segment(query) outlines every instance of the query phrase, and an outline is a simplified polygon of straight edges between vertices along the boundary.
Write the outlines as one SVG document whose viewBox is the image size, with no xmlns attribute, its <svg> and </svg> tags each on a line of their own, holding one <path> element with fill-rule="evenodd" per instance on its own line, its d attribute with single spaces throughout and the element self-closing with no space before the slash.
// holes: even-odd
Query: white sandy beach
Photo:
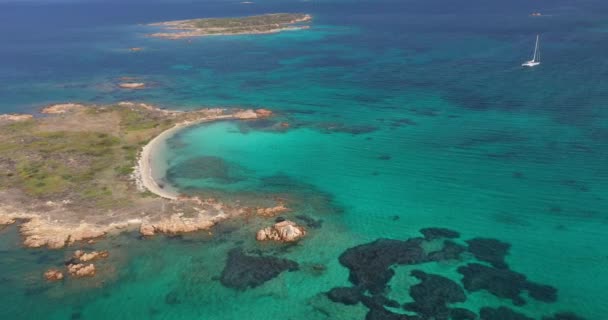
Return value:
<svg viewBox="0 0 608 320">
<path fill-rule="evenodd" d="M 147 190 L 163 198 L 171 200 L 177 200 L 180 194 L 171 187 L 165 188 L 160 186 L 154 178 L 154 159 L 161 146 L 170 138 L 183 129 L 189 126 L 196 125 L 201 123 L 219 120 L 238 119 L 239 115 L 219 115 L 217 116 L 208 116 L 198 120 L 182 122 L 163 132 L 148 142 L 143 148 L 140 154 L 134 174 L 138 188 L 142 191 Z"/>
</svg>

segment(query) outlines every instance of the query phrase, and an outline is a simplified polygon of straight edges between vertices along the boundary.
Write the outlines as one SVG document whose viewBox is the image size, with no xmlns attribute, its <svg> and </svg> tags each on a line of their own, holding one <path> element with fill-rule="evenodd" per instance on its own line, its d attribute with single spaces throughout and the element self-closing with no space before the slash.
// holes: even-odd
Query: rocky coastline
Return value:
<svg viewBox="0 0 608 320">
<path fill-rule="evenodd" d="M 48 187 L 29 190 L 29 180 L 43 178 L 15 175 L 15 158 L 0 158 L 0 172 L 7 172 L 0 185 L 0 225 L 7 225 L 19 222 L 19 230 L 23 238 L 23 245 L 27 247 L 61 248 L 114 233 L 138 229 L 142 235 L 173 234 L 209 229 L 219 222 L 249 212 L 281 212 L 288 209 L 282 204 L 268 208 L 248 208 L 235 204 L 226 204 L 216 200 L 185 197 L 169 188 L 163 188 L 154 180 L 152 163 L 158 146 L 183 128 L 209 121 L 226 120 L 255 120 L 271 116 L 272 112 L 265 109 L 252 110 L 211 108 L 188 112 L 165 110 L 142 103 L 123 102 L 110 106 L 93 106 L 75 103 L 56 104 L 45 107 L 40 111 L 45 117 L 32 116 L 0 122 L 0 129 L 13 134 L 7 140 L 17 142 L 9 147 L 19 148 L 19 141 L 54 134 L 63 137 L 65 129 L 73 131 L 76 137 L 94 132 L 96 139 L 102 138 L 116 146 L 108 150 L 130 150 L 132 143 L 145 142 L 140 152 L 133 151 L 135 159 L 129 177 L 115 173 L 116 168 L 108 168 L 107 172 L 114 174 L 112 179 L 96 181 L 94 187 L 104 190 L 110 187 L 122 191 L 117 196 L 107 192 L 99 196 L 106 208 L 98 207 L 95 202 L 83 200 L 75 187 L 57 185 L 58 192 Z M 61 160 L 68 157 L 67 162 L 73 164 L 64 170 L 75 170 L 88 165 L 92 160 L 84 156 L 79 158 L 58 152 L 53 155 Z M 21 134 L 8 127 L 17 121 L 31 126 Z M 137 116 L 140 123 L 124 123 L 125 113 L 128 119 Z M 38 158 L 37 150 L 26 150 L 27 157 Z M 118 138 L 128 140 L 129 144 L 119 148 Z M 48 184 L 48 180 L 42 180 L 39 185 Z M 56 160 L 46 159 L 42 165 Z M 128 124 L 136 129 L 125 128 Z"/>
</svg>

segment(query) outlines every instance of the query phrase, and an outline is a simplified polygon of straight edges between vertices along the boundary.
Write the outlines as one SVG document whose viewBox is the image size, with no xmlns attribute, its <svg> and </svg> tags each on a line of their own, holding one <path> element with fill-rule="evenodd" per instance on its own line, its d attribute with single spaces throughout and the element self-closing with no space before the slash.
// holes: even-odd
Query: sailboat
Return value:
<svg viewBox="0 0 608 320">
<path fill-rule="evenodd" d="M 525 62 L 521 65 L 524 67 L 534 67 L 540 64 L 540 60 L 539 43 L 539 35 L 537 35 L 536 40 L 536 42 L 534 50 L 533 59 Z"/>
</svg>

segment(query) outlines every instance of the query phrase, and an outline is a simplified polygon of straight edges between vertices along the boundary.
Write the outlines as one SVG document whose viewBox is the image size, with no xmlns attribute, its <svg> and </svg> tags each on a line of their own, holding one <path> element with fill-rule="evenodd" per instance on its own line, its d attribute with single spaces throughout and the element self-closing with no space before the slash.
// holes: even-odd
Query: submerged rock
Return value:
<svg viewBox="0 0 608 320">
<path fill-rule="evenodd" d="M 369 309 L 366 319 L 398 319 L 473 320 L 478 319 L 476 313 L 463 308 L 450 308 L 449 304 L 466 302 L 466 294 L 459 284 L 443 276 L 430 274 L 415 269 L 411 274 L 422 281 L 410 287 L 410 294 L 414 302 L 404 304 L 402 308 L 411 313 L 402 314 L 390 308 L 399 307 L 399 303 L 386 297 L 386 293 L 390 291 L 388 284 L 394 274 L 393 268 L 398 265 L 412 265 L 440 261 L 460 259 L 461 254 L 468 249 L 479 260 L 491 263 L 493 267 L 477 263 L 470 263 L 457 269 L 464 276 L 462 280 L 465 289 L 470 292 L 486 290 L 497 297 L 511 299 L 515 305 L 522 305 L 527 302 L 521 296 L 526 292 L 531 298 L 544 302 L 553 302 L 557 300 L 557 290 L 553 287 L 528 281 L 525 275 L 510 270 L 504 260 L 511 245 L 494 239 L 478 238 L 467 241 L 469 248 L 447 239 L 461 236 L 458 232 L 443 228 L 426 228 L 419 231 L 425 236 L 405 240 L 381 239 L 347 249 L 339 257 L 340 263 L 350 270 L 349 279 L 353 287 L 335 287 L 326 294 L 331 301 L 348 305 L 361 303 Z M 480 316 L 482 320 L 527 320 L 531 318 L 505 307 L 491 308 L 483 308 Z M 542 320 L 581 320 L 576 316 L 570 313 L 560 313 Z M 428 243 L 428 241 L 442 239 L 443 246 L 438 250 L 427 252 L 439 242 Z"/>
<path fill-rule="evenodd" d="M 330 300 L 347 305 L 354 305 L 360 302 L 362 297 L 362 293 L 361 290 L 355 287 L 337 287 L 330 290 L 327 294 Z"/>
<path fill-rule="evenodd" d="M 385 306 L 393 308 L 399 308 L 400 304 L 396 301 L 388 298 L 382 294 L 371 295 L 373 296 L 362 295 L 361 300 L 364 305 L 371 309 L 381 309 Z"/>
<path fill-rule="evenodd" d="M 258 256 L 246 255 L 241 248 L 235 248 L 230 251 L 223 271 L 220 278 L 220 282 L 227 287 L 243 290 L 256 287 L 276 277 L 281 273 L 285 271 L 294 271 L 298 270 L 298 264 L 291 260 L 278 258 L 270 256 Z"/>
<path fill-rule="evenodd" d="M 259 241 L 265 241 L 269 240 L 283 242 L 294 242 L 299 240 L 306 235 L 306 231 L 303 227 L 299 226 L 294 222 L 287 220 L 273 224 L 275 225 L 268 227 L 262 229 L 257 232 L 256 239 Z"/>
<path fill-rule="evenodd" d="M 447 305 L 449 303 L 464 302 L 466 298 L 464 291 L 457 283 L 447 278 L 437 275 L 427 274 L 419 270 L 414 270 L 410 274 L 422 281 L 410 288 L 410 296 L 414 299 L 414 303 L 409 303 L 403 306 L 406 310 L 413 311 L 419 314 L 425 318 L 432 318 L 438 320 L 445 320 L 449 319 L 451 313 Z"/>
<path fill-rule="evenodd" d="M 546 316 L 542 317 L 542 320 L 585 320 L 585 318 L 583 318 L 573 313 L 569 312 L 560 312 L 558 313 L 557 313 L 552 316 Z"/>
<path fill-rule="evenodd" d="M 394 265 L 412 265 L 432 261 L 439 261 L 451 259 L 458 259 L 460 255 L 466 248 L 450 241 L 444 241 L 443 249 L 426 254 L 422 246 L 424 238 L 412 238 L 405 241 L 388 239 L 380 239 L 368 244 L 360 245 L 346 250 L 339 258 L 340 263 L 350 270 L 349 280 L 356 286 L 362 287 L 368 290 L 373 294 L 383 292 L 388 282 L 393 277 L 394 272 L 390 267 Z"/>
<path fill-rule="evenodd" d="M 56 269 L 48 269 L 44 274 L 45 279 L 48 281 L 58 281 L 63 279 L 64 277 L 63 273 L 60 271 Z"/>
<path fill-rule="evenodd" d="M 465 247 L 454 242 L 449 240 L 446 240 L 442 249 L 437 251 L 430 252 L 428 255 L 428 261 L 439 261 L 452 260 L 459 259 L 461 254 L 466 251 Z"/>
<path fill-rule="evenodd" d="M 481 290 L 486 290 L 497 297 L 511 299 L 515 305 L 522 305 L 526 303 L 521 294 L 524 290 L 528 291 L 530 296 L 537 300 L 545 302 L 553 302 L 557 300 L 557 290 L 551 286 L 538 284 L 528 281 L 524 275 L 507 269 L 499 269 L 490 267 L 475 263 L 473 263 L 458 268 L 458 272 L 464 275 L 462 281 L 466 289 L 471 292 Z"/>
<path fill-rule="evenodd" d="M 176 179 L 184 178 L 187 179 L 208 179 L 217 183 L 228 184 L 235 183 L 243 180 L 241 167 L 237 165 L 229 163 L 225 160 L 219 157 L 213 156 L 201 156 L 187 159 L 171 167 L 167 171 L 167 179 L 171 182 L 176 182 Z"/>
<path fill-rule="evenodd" d="M 525 315 L 521 313 L 516 312 L 511 309 L 506 307 L 492 308 L 487 307 L 483 307 L 480 311 L 480 319 L 483 320 L 534 320 L 534 319 Z"/>
<path fill-rule="evenodd" d="M 426 240 L 432 240 L 440 238 L 456 238 L 460 237 L 460 233 L 457 232 L 446 228 L 437 228 L 431 227 L 433 228 L 424 228 L 420 230 Z"/>
<path fill-rule="evenodd" d="M 371 133 L 379 129 L 373 126 L 363 125 L 349 125 L 342 123 L 320 123 L 315 126 L 324 133 L 346 133 L 355 135 Z"/>
<path fill-rule="evenodd" d="M 452 308 L 454 309 L 450 309 L 450 314 L 451 320 L 473 320 L 477 319 L 477 315 L 473 312 L 469 310 L 462 308 Z"/>
<path fill-rule="evenodd" d="M 499 241 L 499 240 L 487 238 L 475 238 L 467 241 L 469 247 L 469 251 L 479 260 L 487 262 L 491 264 L 497 268 L 509 268 L 504 260 L 510 248 L 510 244 Z"/>
<path fill-rule="evenodd" d="M 399 314 L 395 313 L 389 311 L 384 308 L 379 308 L 377 309 L 371 309 L 366 316 L 365 320 L 421 320 L 421 318 L 417 316 L 412 316 L 403 314 Z"/>
<path fill-rule="evenodd" d="M 177 305 L 181 303 L 178 292 L 174 290 L 172 290 L 165 295 L 165 303 L 168 305 Z"/>
<path fill-rule="evenodd" d="M 295 218 L 305 223 L 307 227 L 315 229 L 323 227 L 322 226 L 323 220 L 320 219 L 318 220 L 313 219 L 313 218 L 306 215 L 296 215 Z"/>
<path fill-rule="evenodd" d="M 377 293 L 382 292 L 394 273 L 389 267 L 396 264 L 414 264 L 426 261 L 426 257 L 420 244 L 422 239 L 412 239 L 405 241 L 386 239 L 380 239 L 371 243 L 357 246 L 346 250 L 339 258 L 340 263 L 350 270 L 350 274 L 349 278 L 350 282 L 356 285 L 367 289 L 372 293 Z"/>
</svg>

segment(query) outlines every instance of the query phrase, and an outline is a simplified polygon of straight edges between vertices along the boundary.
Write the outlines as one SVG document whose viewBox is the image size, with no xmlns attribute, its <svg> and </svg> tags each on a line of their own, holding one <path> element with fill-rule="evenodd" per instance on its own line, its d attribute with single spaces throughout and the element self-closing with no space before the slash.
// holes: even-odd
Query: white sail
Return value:
<svg viewBox="0 0 608 320">
<path fill-rule="evenodd" d="M 534 53 L 532 61 L 538 62 L 539 60 L 538 52 L 539 44 L 539 35 L 537 35 L 535 46 Z"/>
<path fill-rule="evenodd" d="M 540 36 L 538 35 L 537 34 L 532 60 L 524 62 L 522 65 L 522 66 L 527 67 L 532 67 L 536 66 L 540 64 L 540 59 L 539 44 L 539 40 Z"/>
</svg>

